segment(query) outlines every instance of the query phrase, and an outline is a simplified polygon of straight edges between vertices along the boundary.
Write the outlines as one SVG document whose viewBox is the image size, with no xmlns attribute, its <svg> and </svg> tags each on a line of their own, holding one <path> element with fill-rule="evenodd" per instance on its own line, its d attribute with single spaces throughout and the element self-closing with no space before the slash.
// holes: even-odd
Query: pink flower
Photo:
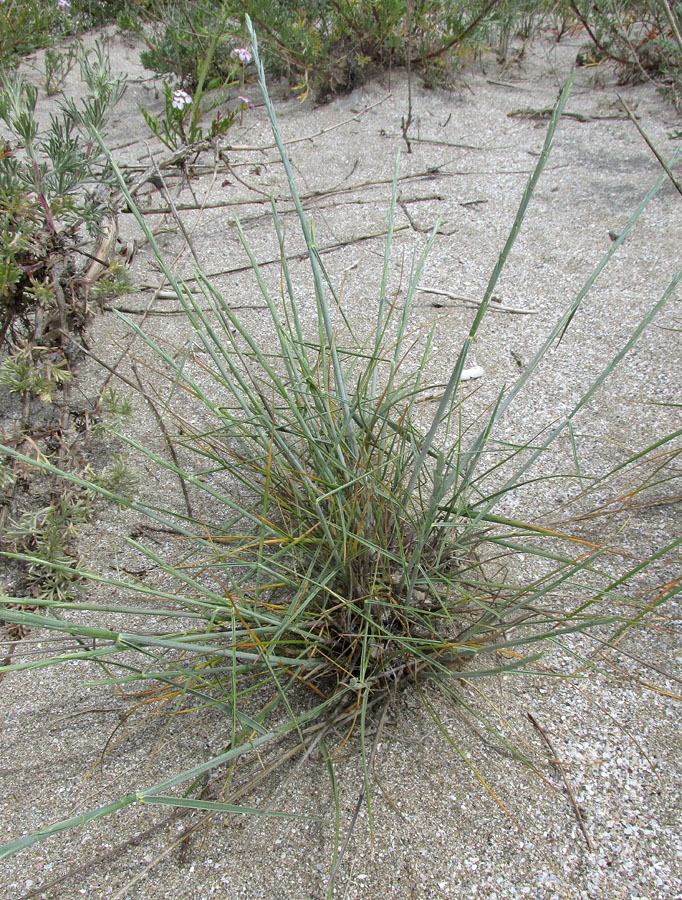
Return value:
<svg viewBox="0 0 682 900">
<path fill-rule="evenodd" d="M 57 5 L 60 11 L 64 12 L 68 12 L 70 8 L 71 4 L 70 4 L 69 0 L 57 0 Z"/>
<path fill-rule="evenodd" d="M 172 107 L 181 110 L 186 106 L 191 104 L 192 100 L 191 96 L 182 89 L 178 89 L 174 91 L 172 103 Z"/>
<path fill-rule="evenodd" d="M 233 60 L 238 61 L 244 65 L 248 65 L 252 59 L 252 55 L 248 48 L 242 48 L 236 47 L 231 51 L 230 56 Z"/>
<path fill-rule="evenodd" d="M 252 101 L 247 97 L 239 95 L 237 99 L 241 101 L 242 105 L 242 109 L 253 109 L 254 105 Z"/>
</svg>

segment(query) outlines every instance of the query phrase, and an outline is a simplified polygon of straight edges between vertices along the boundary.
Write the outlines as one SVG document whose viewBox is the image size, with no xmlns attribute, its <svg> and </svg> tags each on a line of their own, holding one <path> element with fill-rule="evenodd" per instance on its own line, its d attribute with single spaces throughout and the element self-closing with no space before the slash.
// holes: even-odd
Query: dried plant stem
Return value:
<svg viewBox="0 0 682 900">
<path fill-rule="evenodd" d="M 671 28 L 672 32 L 681 54 L 682 52 L 682 36 L 679 29 L 677 20 L 668 0 L 662 0 L 665 14 Z"/>
<path fill-rule="evenodd" d="M 331 244 L 316 248 L 317 253 L 324 254 L 336 251 L 345 247 L 386 236 L 387 230 L 381 230 L 345 240 L 337 241 Z M 252 270 L 252 263 L 248 263 L 209 273 L 205 277 L 212 278 Z M 281 265 L 282 256 L 276 256 L 256 263 L 260 268 L 274 264 Z M 308 257 L 308 250 L 285 255 L 286 261 L 303 260 Z M 395 227 L 394 232 L 409 230 L 410 225 Z M 198 281 L 197 276 L 190 276 L 183 280 L 187 283 Z M 140 285 L 142 290 L 152 290 L 154 286 L 146 285 Z M 169 292 L 169 296 L 176 297 L 175 292 Z"/>
<path fill-rule="evenodd" d="M 173 217 L 182 233 L 189 249 L 197 265 L 201 268 L 201 263 L 194 247 L 193 243 L 177 210 L 173 199 L 163 176 L 153 156 L 150 151 L 150 157 L 154 171 L 160 182 L 166 199 Z"/>
<path fill-rule="evenodd" d="M 174 464 L 178 470 L 181 468 L 174 445 L 169 435 L 164 421 L 149 393 L 144 387 L 139 374 L 136 363 L 132 362 L 131 368 L 138 385 L 137 390 L 144 399 L 153 415 L 162 433 L 165 442 Z M 182 477 L 178 477 L 186 508 L 189 517 L 194 519 L 194 514 L 186 483 Z"/>
<path fill-rule="evenodd" d="M 529 720 L 538 731 L 552 754 L 551 762 L 555 764 L 559 771 L 566 788 L 567 794 L 576 816 L 580 828 L 590 852 L 594 849 L 593 845 L 585 827 L 583 819 L 572 789 L 568 780 L 565 769 L 553 746 L 553 745 L 546 731 L 529 711 L 527 714 Z"/>
<path fill-rule="evenodd" d="M 445 290 L 429 286 L 425 286 L 419 289 L 419 293 L 432 294 L 443 296 L 475 308 L 480 307 L 481 303 L 474 298 L 455 294 Z M 526 308 L 512 307 L 503 305 L 498 297 L 492 296 L 489 310 L 493 312 L 502 312 L 512 314 L 526 315 L 537 314 L 538 310 L 531 308 Z M 443 306 L 446 304 L 437 304 Z"/>
<path fill-rule="evenodd" d="M 187 809 L 176 809 L 172 813 L 153 825 L 123 842 L 100 854 L 81 865 L 70 869 L 62 875 L 42 884 L 21 896 L 18 900 L 33 900 L 33 898 L 44 896 L 47 892 L 70 879 L 85 873 L 118 856 L 127 850 L 141 845 L 160 830 L 178 820 L 186 817 L 193 810 Z"/>
<path fill-rule="evenodd" d="M 637 120 L 637 118 L 621 95 L 617 94 L 619 100 L 631 120 L 637 129 L 640 135 L 647 145 L 680 195 L 682 195 L 682 186 L 656 148 L 648 135 Z"/>
</svg>

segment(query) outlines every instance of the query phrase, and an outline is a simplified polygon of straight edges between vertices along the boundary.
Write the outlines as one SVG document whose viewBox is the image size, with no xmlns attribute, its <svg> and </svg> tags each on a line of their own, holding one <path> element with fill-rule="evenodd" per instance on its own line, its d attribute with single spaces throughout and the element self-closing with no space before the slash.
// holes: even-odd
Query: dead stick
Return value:
<svg viewBox="0 0 682 900">
<path fill-rule="evenodd" d="M 667 18 L 673 34 L 680 50 L 682 53 L 682 38 L 675 15 L 672 10 L 668 0 L 662 0 L 666 17 Z"/>
<path fill-rule="evenodd" d="M 469 297 L 457 295 L 448 291 L 432 287 L 424 287 L 418 289 L 420 293 L 434 294 L 440 296 L 444 296 L 452 300 L 457 301 L 476 308 L 480 307 L 481 302 Z M 498 297 L 491 297 L 492 305 L 488 306 L 489 311 L 506 312 L 506 313 L 524 315 L 536 314 L 538 310 L 530 308 L 519 308 L 502 305 Z M 439 304 L 442 306 L 446 304 Z"/>
<path fill-rule="evenodd" d="M 363 801 L 365 797 L 367 788 L 364 782 L 359 793 L 344 842 L 338 853 L 335 864 L 330 875 L 328 882 L 328 892 L 333 884 L 338 870 L 340 866 L 353 834 L 357 820 Z M 375 757 L 383 730 L 385 723 L 390 703 L 393 698 L 389 695 L 384 704 L 370 752 L 367 767 L 368 772 L 373 770 Z"/>
<path fill-rule="evenodd" d="M 506 115 L 509 118 L 549 119 L 553 114 L 554 110 L 550 107 L 540 109 L 526 107 L 513 110 Z M 624 120 L 626 117 L 619 114 L 609 114 L 597 115 L 566 111 L 562 115 L 563 118 L 570 118 L 582 123 L 604 120 Z"/>
<path fill-rule="evenodd" d="M 529 720 L 538 731 L 547 745 L 552 755 L 551 761 L 556 765 L 562 777 L 570 801 L 572 805 L 581 830 L 586 841 L 588 849 L 592 852 L 594 848 L 585 827 L 583 819 L 563 766 L 557 754 L 547 733 L 540 725 L 532 714 L 528 711 L 527 715 Z"/>
<path fill-rule="evenodd" d="M 139 386 L 139 392 L 145 400 L 153 415 L 162 433 L 172 459 L 175 466 L 176 470 L 181 471 L 181 467 L 174 446 L 166 428 L 164 421 L 151 397 L 144 387 L 138 371 L 136 363 L 132 361 L 131 368 L 134 376 Z M 186 509 L 190 519 L 194 519 L 194 515 L 185 480 L 183 476 L 179 474 L 178 478 L 185 502 Z"/>
<path fill-rule="evenodd" d="M 484 151 L 489 150 L 494 153 L 495 148 L 489 148 L 461 143 L 451 142 L 443 140 L 417 137 L 411 137 L 410 142 L 415 143 L 426 144 L 475 151 Z M 385 135 L 390 138 L 398 138 L 398 135 L 392 134 Z"/>
<path fill-rule="evenodd" d="M 179 214 L 164 178 L 150 150 L 150 157 L 155 173 L 161 182 L 162 188 L 174 219 L 178 225 L 186 241 L 188 247 L 197 265 L 199 268 L 201 264 L 197 255 L 191 238 L 185 227 Z"/>
<path fill-rule="evenodd" d="M 247 200 L 236 200 L 218 201 L 202 204 L 176 204 L 175 208 L 177 212 L 211 209 L 217 209 L 241 206 L 249 206 L 265 201 Z M 312 207 L 306 204 L 306 197 L 300 198 L 306 210 L 316 211 L 337 207 L 341 205 L 364 205 L 375 204 L 376 200 L 359 198 L 343 200 L 329 205 Z M 171 208 L 167 206 L 157 206 L 140 209 L 141 215 L 165 215 L 171 213 Z M 431 200 L 443 200 L 442 194 L 430 194 L 406 199 L 402 202 L 408 203 L 425 202 Z M 239 220 L 243 224 L 271 215 L 265 212 Z M 280 216 L 296 213 L 296 208 L 277 209 Z M 328 192 L 317 192 L 309 199 L 313 200 L 324 199 Z M 284 198 L 276 202 L 286 202 Z M 131 210 L 124 210 L 125 213 Z M 271 195 L 267 195 L 269 200 Z"/>
<path fill-rule="evenodd" d="M 83 864 L 75 868 L 70 869 L 62 875 L 33 889 L 19 898 L 19 900 L 33 900 L 70 878 L 84 873 L 117 856 L 126 850 L 139 845 L 149 838 L 157 831 L 176 820 L 189 814 L 193 810 L 187 808 L 176 810 L 171 814 L 139 834 L 132 837 Z"/>
<path fill-rule="evenodd" d="M 130 889 L 146 877 L 152 869 L 165 859 L 179 845 L 184 846 L 188 838 L 196 831 L 205 825 L 209 825 L 218 814 L 217 812 L 208 812 L 195 823 L 187 827 L 170 846 L 163 851 L 111 898 L 111 900 L 121 900 Z M 300 744 L 290 750 L 283 753 L 272 763 L 263 769 L 260 773 L 229 796 L 226 802 L 233 803 L 264 780 L 274 771 L 290 758 L 301 750 Z"/>
<path fill-rule="evenodd" d="M 317 252 L 321 254 L 335 251 L 354 244 L 385 236 L 387 231 L 383 230 L 378 232 L 363 235 L 343 241 L 339 241 L 321 248 L 317 248 Z M 242 265 L 210 273 L 205 273 L 205 277 L 211 278 L 248 271 L 252 268 L 250 262 Z M 307 259 L 308 250 L 286 255 L 287 261 Z M 281 257 L 277 256 L 257 263 L 259 267 L 281 263 Z M 394 228 L 394 233 L 407 230 L 411 227 L 407 225 Z M 184 282 L 192 282 L 197 280 L 196 276 L 189 276 L 187 279 L 179 279 Z M 139 289 L 146 290 L 152 289 L 150 285 L 141 285 Z"/>
<path fill-rule="evenodd" d="M 147 310 L 143 308 L 116 306 L 104 306 L 103 310 L 109 312 L 123 313 L 127 315 L 146 316 L 164 316 L 186 315 L 185 309 L 167 309 Z M 248 305 L 229 306 L 232 311 L 253 310 L 268 310 L 267 304 L 252 304 Z M 176 299 L 177 295 L 172 291 L 161 291 L 158 295 L 158 299 L 164 299 L 169 300 Z M 203 307 L 200 312 L 209 313 L 213 313 L 214 309 L 210 307 Z M 197 295 L 202 292 L 196 289 L 189 292 Z"/>
<path fill-rule="evenodd" d="M 353 116 L 313 133 L 284 141 L 284 145 L 287 146 L 306 141 L 311 141 L 316 138 L 324 135 L 346 124 L 356 121 L 367 112 L 388 100 L 393 94 L 389 92 L 388 94 L 371 104 L 365 107 Z M 251 152 L 262 152 L 276 148 L 276 144 L 272 143 L 267 145 L 260 146 L 228 145 L 223 149 L 228 151 Z"/>
<path fill-rule="evenodd" d="M 643 139 L 675 187 L 678 192 L 682 195 L 682 187 L 666 163 L 657 150 L 644 130 L 641 126 L 623 98 L 617 93 L 618 98 L 629 117 L 632 121 Z"/>
<path fill-rule="evenodd" d="M 365 107 L 353 116 L 313 133 L 290 139 L 282 142 L 287 146 L 306 141 L 311 141 L 345 125 L 356 121 L 367 112 L 385 102 L 393 96 L 390 92 L 383 97 Z M 204 142 L 193 147 L 187 147 L 176 152 L 159 164 L 161 168 L 171 167 L 187 157 L 189 151 L 200 151 L 209 147 L 208 142 Z M 276 149 L 276 143 L 261 145 L 246 145 L 228 144 L 221 147 L 225 152 L 264 152 L 269 150 Z M 141 186 L 152 171 L 149 167 L 145 168 L 129 166 L 126 171 L 141 170 L 144 174 L 137 187 Z"/>
</svg>

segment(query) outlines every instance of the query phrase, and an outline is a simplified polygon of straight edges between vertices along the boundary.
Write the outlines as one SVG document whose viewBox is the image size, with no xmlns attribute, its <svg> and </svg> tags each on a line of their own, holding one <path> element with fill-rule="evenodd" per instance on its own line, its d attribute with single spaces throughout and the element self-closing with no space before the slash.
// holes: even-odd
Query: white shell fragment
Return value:
<svg viewBox="0 0 682 900">
<path fill-rule="evenodd" d="M 477 365 L 466 369 L 465 368 L 462 372 L 460 381 L 466 381 L 480 378 L 485 374 L 484 369 Z"/>
</svg>

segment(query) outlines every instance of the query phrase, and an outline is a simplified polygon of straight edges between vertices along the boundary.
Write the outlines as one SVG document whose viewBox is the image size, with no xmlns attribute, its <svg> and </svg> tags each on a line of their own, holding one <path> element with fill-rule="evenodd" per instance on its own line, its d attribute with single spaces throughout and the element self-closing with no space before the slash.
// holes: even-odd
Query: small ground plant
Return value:
<svg viewBox="0 0 682 900">
<path fill-rule="evenodd" d="M 528 443 L 512 446 L 496 439 L 498 424 L 574 317 L 586 295 L 667 176 L 647 193 L 603 259 L 550 331 L 514 386 L 501 392 L 476 434 L 461 430 L 460 386 L 469 350 L 479 330 L 546 163 L 571 84 L 566 85 L 550 122 L 545 142 L 477 312 L 429 422 L 420 424 L 419 400 L 434 389 L 425 376 L 430 337 L 416 358 L 407 321 L 437 225 L 411 269 L 404 302 L 399 304 L 388 286 L 399 162 L 396 166 L 375 328 L 367 338 L 355 338 L 317 250 L 313 230 L 304 213 L 266 85 L 256 37 L 247 18 L 258 77 L 306 245 L 318 316 L 312 332 L 303 319 L 303 304 L 287 262 L 281 225 L 273 202 L 273 225 L 281 250 L 281 297 L 270 293 L 240 224 L 236 224 L 269 316 L 274 347 L 262 348 L 226 298 L 203 272 L 197 271 L 198 295 L 176 280 L 94 124 L 91 131 L 184 311 L 194 344 L 178 358 L 130 321 L 168 377 L 167 411 L 179 391 L 192 405 L 194 426 L 178 413 L 172 459 L 128 437 L 129 447 L 182 483 L 186 508 L 164 509 L 116 491 L 117 477 L 107 482 L 65 474 L 48 459 L 31 459 L 9 446 L 1 450 L 73 485 L 116 501 L 182 538 L 183 558 L 167 558 L 153 546 L 131 538 L 129 545 L 165 576 L 164 584 L 85 573 L 91 581 L 147 601 L 138 607 L 42 597 L 39 616 L 21 598 L 3 597 L 5 619 L 22 627 L 40 626 L 78 639 L 81 646 L 56 658 L 7 664 L 0 672 L 25 670 L 75 659 L 106 665 L 104 683 L 119 686 L 143 682 L 162 707 L 173 702 L 176 710 L 217 708 L 225 713 L 229 735 L 220 754 L 155 784 L 0 847 L 0 859 L 59 832 L 140 802 L 217 812 L 290 816 L 267 806 L 256 809 L 237 802 L 245 787 L 233 792 L 235 768 L 271 746 L 289 742 L 282 759 L 320 757 L 329 774 L 335 849 L 330 868 L 330 897 L 341 856 L 341 814 L 333 750 L 351 737 L 358 744 L 363 776 L 359 800 L 371 809 L 371 764 L 386 712 L 399 691 L 410 684 L 456 751 L 457 740 L 438 719 L 424 687 L 427 681 L 461 710 L 471 712 L 460 689 L 463 682 L 513 672 L 537 674 L 544 651 L 569 644 L 573 633 L 598 630 L 602 644 L 616 638 L 680 590 L 675 580 L 643 600 L 629 595 L 628 582 L 682 544 L 677 537 L 648 560 L 639 560 L 614 577 L 603 563 L 604 546 L 496 513 L 500 499 L 544 476 L 536 469 L 562 434 L 574 441 L 573 423 L 681 283 L 682 270 L 565 417 Z M 520 551 L 537 567 L 525 580 L 505 575 L 495 558 Z M 109 611 L 126 616 L 131 629 L 120 632 L 96 623 Z M 590 483 L 593 488 L 647 456 L 644 450 Z M 486 722 L 487 731 L 532 769 L 534 764 Z M 74 567 L 56 558 L 41 564 L 66 576 Z M 170 624 L 151 633 L 140 621 L 149 615 Z M 71 609 L 92 612 L 92 625 L 66 615 Z M 221 771 L 213 792 L 204 789 L 203 775 Z M 652 447 L 659 450 L 681 435 L 662 436 Z M 31 565 L 40 562 L 27 552 L 10 555 Z M 576 483 L 587 480 L 576 464 Z"/>
<path fill-rule="evenodd" d="M 19 56 L 50 44 L 54 30 L 58 27 L 61 11 L 56 3 L 39 0 L 5 0 L 0 8 L 0 70 L 17 63 Z"/>
<path fill-rule="evenodd" d="M 655 81 L 678 107 L 682 101 L 682 15 L 679 4 L 668 0 L 655 0 L 646 3 L 605 0 L 596 4 L 571 0 L 571 9 L 593 43 L 578 59 L 585 64 L 606 62 L 617 65 L 622 82 Z"/>
<path fill-rule="evenodd" d="M 81 74 L 91 93 L 79 104 L 65 99 L 60 114 L 52 117 L 49 128 L 40 132 L 35 115 L 38 90 L 20 75 L 4 76 L 0 84 L 0 115 L 5 137 L 0 146 L 0 229 L 2 233 L 0 264 L 0 347 L 8 338 L 15 347 L 26 337 L 36 344 L 54 343 L 54 328 L 73 329 L 84 323 L 86 286 L 83 277 L 78 278 L 73 258 L 79 252 L 83 228 L 92 238 L 100 234 L 107 212 L 105 191 L 112 178 L 106 158 L 89 136 L 88 127 L 106 128 L 106 119 L 125 91 L 125 78 L 113 78 L 103 49 L 98 46 L 93 56 L 82 57 Z M 81 255 L 89 267 L 88 253 Z"/>
<path fill-rule="evenodd" d="M 165 108 L 162 115 L 153 115 L 141 106 L 140 110 L 151 131 L 170 149 L 174 150 L 183 145 L 193 145 L 206 139 L 213 140 L 224 134 L 249 106 L 253 105 L 244 94 L 244 71 L 251 61 L 251 54 L 248 48 L 233 46 L 228 53 L 229 63 L 221 67 L 220 75 L 216 77 L 211 75 L 217 52 L 230 32 L 228 25 L 228 14 L 224 13 L 223 17 L 211 33 L 206 33 L 210 40 L 197 66 L 196 79 L 183 79 L 194 89 L 191 97 L 181 86 L 173 90 L 167 81 L 162 81 Z M 237 85 L 241 85 L 242 95 L 237 97 L 237 104 L 229 108 L 225 105 L 229 98 L 230 90 Z M 202 119 L 217 109 L 205 137 Z"/>
<path fill-rule="evenodd" d="M 141 60 L 144 65 L 162 75 L 174 74 L 188 90 L 194 91 L 201 80 L 201 72 L 205 58 L 211 56 L 203 78 L 225 82 L 231 77 L 234 67 L 230 52 L 238 31 L 238 22 L 235 18 L 232 3 L 215 0 L 201 0 L 191 4 L 184 2 L 166 3 L 156 10 L 156 14 L 144 28 L 140 21 L 131 24 L 147 45 L 147 49 L 141 53 Z"/>
<path fill-rule="evenodd" d="M 112 288 L 120 273 L 97 255 L 112 243 L 101 239 L 115 228 L 108 201 L 114 183 L 107 158 L 88 132 L 91 125 L 106 130 L 107 118 L 125 90 L 125 78 L 113 77 L 103 48 L 99 45 L 88 55 L 80 55 L 81 76 L 89 91 L 79 103 L 65 98 L 47 128 L 40 129 L 36 116 L 37 88 L 18 73 L 0 75 L 0 354 L 0 386 L 9 404 L 16 401 L 18 424 L 2 439 L 16 448 L 31 447 L 39 458 L 54 452 L 62 465 L 67 464 L 67 433 L 73 425 L 68 405 L 73 363 L 79 351 L 72 339 L 82 333 L 97 286 L 95 272 L 103 275 L 102 286 Z M 0 506 L 0 540 L 3 546 L 30 552 L 37 559 L 75 564 L 74 573 L 50 574 L 37 563 L 17 566 L 8 574 L 17 591 L 33 598 L 41 595 L 63 599 L 73 596 L 80 579 L 72 547 L 75 528 L 84 515 L 84 491 L 64 491 L 63 486 L 33 476 L 36 471 L 1 457 L 2 499 Z"/>
<path fill-rule="evenodd" d="M 59 93 L 62 89 L 70 72 L 76 64 L 82 51 L 80 47 L 76 44 L 56 50 L 50 46 L 46 48 L 44 56 L 45 78 L 45 91 L 49 97 Z"/>
</svg>

